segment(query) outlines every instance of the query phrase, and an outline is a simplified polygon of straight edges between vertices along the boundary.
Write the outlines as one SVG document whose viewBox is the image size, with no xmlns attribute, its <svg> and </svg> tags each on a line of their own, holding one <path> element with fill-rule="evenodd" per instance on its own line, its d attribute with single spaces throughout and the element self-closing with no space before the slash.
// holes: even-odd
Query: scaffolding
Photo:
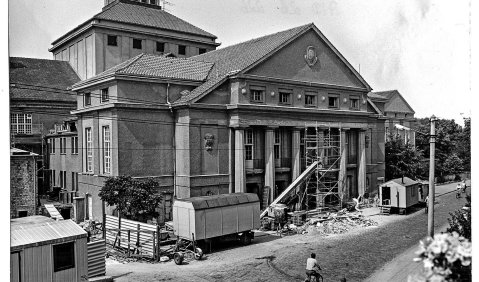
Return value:
<svg viewBox="0 0 479 282">
<path fill-rule="evenodd" d="M 307 211 L 317 209 L 323 209 L 334 206 L 342 206 L 342 192 L 339 188 L 339 176 L 341 157 L 341 136 L 339 128 L 329 128 L 320 127 L 316 126 L 305 126 L 303 138 L 305 161 L 307 167 L 316 162 L 318 163 L 315 170 L 305 182 L 303 197 L 303 202 Z"/>
</svg>

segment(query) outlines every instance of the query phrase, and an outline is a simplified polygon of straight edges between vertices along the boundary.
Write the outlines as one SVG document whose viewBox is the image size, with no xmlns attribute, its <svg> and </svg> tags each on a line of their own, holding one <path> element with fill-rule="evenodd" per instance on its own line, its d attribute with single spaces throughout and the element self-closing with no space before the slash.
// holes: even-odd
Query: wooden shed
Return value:
<svg viewBox="0 0 479 282">
<path fill-rule="evenodd" d="M 88 281 L 88 267 L 87 234 L 83 229 L 71 220 L 64 220 L 56 221 L 50 218 L 42 216 L 31 216 L 11 220 L 11 250 L 10 281 L 33 282 L 44 282 L 56 281 L 60 282 L 69 281 Z"/>
<path fill-rule="evenodd" d="M 259 199 L 257 195 L 252 193 L 233 193 L 210 196 L 196 197 L 175 200 L 173 207 L 173 218 L 175 235 L 188 239 L 193 239 L 191 234 L 195 234 L 195 239 L 199 240 L 211 238 L 253 230 L 260 227 L 260 212 Z"/>
<path fill-rule="evenodd" d="M 410 207 L 419 203 L 419 189 L 422 184 L 407 177 L 404 177 L 391 180 L 381 185 L 379 191 L 379 198 L 380 202 L 379 206 L 386 208 L 398 209 L 400 213 L 405 213 Z"/>
</svg>

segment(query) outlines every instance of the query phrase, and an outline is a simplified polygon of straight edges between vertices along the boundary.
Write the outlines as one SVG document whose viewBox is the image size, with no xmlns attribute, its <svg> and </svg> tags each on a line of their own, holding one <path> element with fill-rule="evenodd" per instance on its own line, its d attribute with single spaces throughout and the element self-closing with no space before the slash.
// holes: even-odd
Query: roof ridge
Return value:
<svg viewBox="0 0 479 282">
<path fill-rule="evenodd" d="M 142 57 L 144 57 L 142 56 L 146 54 L 144 53 L 142 53 L 138 55 L 137 56 L 130 59 L 124 62 L 126 62 L 130 61 L 131 62 L 127 63 L 123 66 L 114 71 L 114 73 L 120 72 L 121 71 L 127 68 L 128 67 L 129 67 L 137 61 Z"/>
<path fill-rule="evenodd" d="M 203 54 L 190 57 L 191 58 L 196 59 L 194 58 L 201 57 L 197 59 L 199 59 L 205 54 L 209 55 L 220 52 L 227 49 L 235 47 L 242 44 L 246 44 L 252 42 L 260 40 L 277 35 L 281 33 L 284 33 L 297 29 L 301 30 L 307 27 L 309 27 L 314 24 L 312 23 L 308 23 L 310 24 L 307 24 L 295 27 L 289 29 L 276 32 L 271 34 L 267 34 L 256 38 L 250 39 L 246 41 L 236 43 L 232 45 L 227 46 L 223 48 L 221 48 L 207 52 Z"/>
</svg>

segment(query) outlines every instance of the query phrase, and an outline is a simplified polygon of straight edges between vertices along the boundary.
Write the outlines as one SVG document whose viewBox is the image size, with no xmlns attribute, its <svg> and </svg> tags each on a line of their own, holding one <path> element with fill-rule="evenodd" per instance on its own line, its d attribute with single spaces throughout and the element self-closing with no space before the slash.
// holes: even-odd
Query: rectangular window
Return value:
<svg viewBox="0 0 479 282">
<path fill-rule="evenodd" d="M 72 268 L 76 267 L 75 266 L 75 243 L 73 242 L 70 242 L 61 244 L 55 245 L 53 245 L 53 260 L 54 260 L 53 264 L 54 272 L 56 272 Z"/>
<path fill-rule="evenodd" d="M 111 145 L 110 130 L 109 126 L 103 126 L 102 128 L 103 142 L 103 173 L 106 174 L 110 174 L 111 172 Z"/>
<path fill-rule="evenodd" d="M 60 154 L 66 154 L 66 138 L 60 138 Z"/>
<path fill-rule="evenodd" d="M 66 188 L 66 171 L 60 171 L 60 187 L 62 188 Z"/>
<path fill-rule="evenodd" d="M 71 154 L 78 154 L 78 137 L 71 137 Z"/>
<path fill-rule="evenodd" d="M 133 39 L 133 49 L 142 49 L 142 40 L 140 39 Z"/>
<path fill-rule="evenodd" d="M 56 171 L 54 170 L 52 170 L 52 179 L 51 184 L 52 182 L 53 186 L 56 186 Z"/>
<path fill-rule="evenodd" d="M 280 150 L 281 144 L 281 133 L 279 129 L 275 129 L 274 134 L 274 159 L 276 159 L 276 160 L 281 158 L 281 154 Z"/>
<path fill-rule="evenodd" d="M 282 104 L 291 104 L 291 92 L 280 91 L 279 94 L 279 103 Z"/>
<path fill-rule="evenodd" d="M 339 97 L 337 96 L 329 96 L 328 99 L 328 107 L 331 108 L 338 108 L 339 106 Z"/>
<path fill-rule="evenodd" d="M 253 151 L 254 145 L 253 130 L 250 129 L 245 131 L 245 160 L 253 160 L 254 155 Z"/>
<path fill-rule="evenodd" d="M 255 87 L 250 90 L 251 94 L 251 101 L 256 102 L 264 102 L 265 88 Z"/>
<path fill-rule="evenodd" d="M 385 127 L 385 141 L 389 140 L 388 139 L 389 129 L 388 127 Z"/>
<path fill-rule="evenodd" d="M 312 94 L 306 94 L 305 97 L 305 105 L 308 106 L 316 106 L 316 95 Z"/>
<path fill-rule="evenodd" d="M 86 106 L 91 105 L 91 93 L 84 93 L 84 106 Z"/>
<path fill-rule="evenodd" d="M 179 45 L 178 48 L 178 54 L 181 55 L 186 55 L 186 46 L 183 45 Z"/>
<path fill-rule="evenodd" d="M 93 172 L 93 148 L 92 135 L 91 128 L 85 128 L 85 139 L 86 159 L 86 171 L 89 172 Z"/>
<path fill-rule="evenodd" d="M 165 50 L 165 43 L 161 42 L 156 42 L 156 51 L 159 52 L 163 53 Z"/>
<path fill-rule="evenodd" d="M 56 140 L 57 139 L 53 138 L 51 140 L 51 147 L 52 145 L 51 149 L 51 153 L 54 154 L 55 154 L 55 146 Z"/>
<path fill-rule="evenodd" d="M 21 113 L 19 114 L 13 113 L 10 115 L 10 119 L 11 133 L 26 134 L 31 134 L 32 132 L 32 116 L 31 114 L 27 114 Z"/>
<path fill-rule="evenodd" d="M 71 190 L 73 191 L 77 191 L 77 173 L 75 172 L 71 172 Z"/>
<path fill-rule="evenodd" d="M 206 49 L 204 48 L 199 48 L 199 54 L 203 54 L 206 53 Z"/>
<path fill-rule="evenodd" d="M 113 35 L 108 35 L 107 38 L 107 45 L 110 46 L 116 46 L 118 45 L 117 40 L 117 36 Z"/>
<path fill-rule="evenodd" d="M 109 95 L 108 88 L 103 88 L 105 89 L 101 89 L 101 102 L 107 102 L 109 99 Z"/>
<path fill-rule="evenodd" d="M 359 98 L 355 97 L 351 97 L 350 100 L 350 109 L 353 110 L 359 110 Z"/>
<path fill-rule="evenodd" d="M 347 144 L 348 154 L 348 163 L 351 164 L 356 164 L 357 162 L 357 151 L 358 145 L 357 147 L 358 141 L 358 135 L 356 131 L 351 131 L 347 132 L 347 140 L 348 146 Z"/>
</svg>

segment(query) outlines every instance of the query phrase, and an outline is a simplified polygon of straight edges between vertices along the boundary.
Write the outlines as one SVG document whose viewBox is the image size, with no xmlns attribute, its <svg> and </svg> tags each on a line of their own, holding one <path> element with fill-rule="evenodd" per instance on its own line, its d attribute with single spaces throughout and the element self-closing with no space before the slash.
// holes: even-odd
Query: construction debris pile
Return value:
<svg viewBox="0 0 479 282">
<path fill-rule="evenodd" d="M 378 225 L 378 223 L 358 213 L 351 213 L 344 209 L 337 212 L 329 212 L 325 214 L 318 214 L 308 219 L 301 225 L 289 224 L 285 225 L 284 229 L 291 230 L 298 234 L 305 234 L 325 236 L 332 234 L 339 234 L 347 232 L 352 229 L 363 227 L 376 226 Z"/>
</svg>

